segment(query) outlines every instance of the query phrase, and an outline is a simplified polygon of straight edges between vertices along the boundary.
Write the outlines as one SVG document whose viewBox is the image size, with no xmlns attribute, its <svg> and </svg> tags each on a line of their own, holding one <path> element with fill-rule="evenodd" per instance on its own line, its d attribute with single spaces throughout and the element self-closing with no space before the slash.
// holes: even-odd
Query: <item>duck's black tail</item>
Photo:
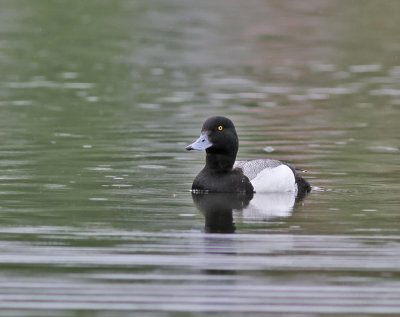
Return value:
<svg viewBox="0 0 400 317">
<path fill-rule="evenodd" d="M 308 181 L 304 179 L 301 175 L 298 174 L 296 168 L 295 168 L 291 165 L 287 163 L 283 163 L 285 164 L 289 167 L 290 167 L 293 172 L 295 176 L 295 181 L 298 187 L 298 193 L 297 197 L 300 198 L 304 198 L 308 192 L 309 193 L 311 190 L 311 186 Z M 299 171 L 303 171 L 305 170 L 301 170 Z"/>
<path fill-rule="evenodd" d="M 296 173 L 295 178 L 298 188 L 298 190 L 297 199 L 301 199 L 305 197 L 311 190 L 311 186 L 310 183 L 301 176 L 297 174 Z"/>
</svg>

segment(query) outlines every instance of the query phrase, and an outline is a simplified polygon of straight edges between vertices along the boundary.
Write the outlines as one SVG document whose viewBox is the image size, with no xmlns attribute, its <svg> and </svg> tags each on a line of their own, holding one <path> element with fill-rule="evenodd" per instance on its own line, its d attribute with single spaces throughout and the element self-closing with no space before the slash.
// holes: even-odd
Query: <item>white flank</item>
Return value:
<svg viewBox="0 0 400 317">
<path fill-rule="evenodd" d="M 283 164 L 273 168 L 267 168 L 258 173 L 256 177 L 250 181 L 251 182 L 256 192 L 297 192 L 297 186 L 294 175 L 291 169 L 286 165 Z"/>
</svg>

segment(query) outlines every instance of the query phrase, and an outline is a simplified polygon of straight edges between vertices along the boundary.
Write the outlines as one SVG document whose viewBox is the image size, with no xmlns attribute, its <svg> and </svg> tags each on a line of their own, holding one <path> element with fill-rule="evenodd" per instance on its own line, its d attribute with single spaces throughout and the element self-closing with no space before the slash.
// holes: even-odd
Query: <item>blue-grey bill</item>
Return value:
<svg viewBox="0 0 400 317">
<path fill-rule="evenodd" d="M 212 146 L 212 143 L 210 142 L 206 133 L 204 133 L 200 135 L 200 136 L 195 142 L 187 146 L 185 149 L 189 151 L 192 150 L 197 150 L 199 151 L 204 150 Z"/>
</svg>

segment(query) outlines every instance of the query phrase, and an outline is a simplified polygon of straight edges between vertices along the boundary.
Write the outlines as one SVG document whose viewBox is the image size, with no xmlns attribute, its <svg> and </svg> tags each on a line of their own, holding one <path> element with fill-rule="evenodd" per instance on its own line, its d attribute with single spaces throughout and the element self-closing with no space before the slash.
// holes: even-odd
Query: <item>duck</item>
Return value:
<svg viewBox="0 0 400 317">
<path fill-rule="evenodd" d="M 185 147 L 187 151 L 206 151 L 205 166 L 194 179 L 192 186 L 192 192 L 196 193 L 244 193 L 249 194 L 261 192 L 267 193 L 290 192 L 297 196 L 304 197 L 307 193 L 311 191 L 311 186 L 308 181 L 298 174 L 296 169 L 288 163 L 273 159 L 261 159 L 242 161 L 236 161 L 237 154 L 239 147 L 239 139 L 234 124 L 229 118 L 222 116 L 212 116 L 205 121 L 202 127 L 200 137 L 193 143 Z"/>
</svg>

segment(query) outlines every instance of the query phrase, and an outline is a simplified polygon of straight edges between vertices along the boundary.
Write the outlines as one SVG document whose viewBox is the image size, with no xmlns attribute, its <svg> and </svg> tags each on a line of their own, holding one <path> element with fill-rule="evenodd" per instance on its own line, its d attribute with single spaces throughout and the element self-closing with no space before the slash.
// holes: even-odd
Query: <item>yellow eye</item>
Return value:
<svg viewBox="0 0 400 317">
<path fill-rule="evenodd" d="M 223 126 L 218 126 L 218 130 L 220 131 L 223 130 Z"/>
</svg>

